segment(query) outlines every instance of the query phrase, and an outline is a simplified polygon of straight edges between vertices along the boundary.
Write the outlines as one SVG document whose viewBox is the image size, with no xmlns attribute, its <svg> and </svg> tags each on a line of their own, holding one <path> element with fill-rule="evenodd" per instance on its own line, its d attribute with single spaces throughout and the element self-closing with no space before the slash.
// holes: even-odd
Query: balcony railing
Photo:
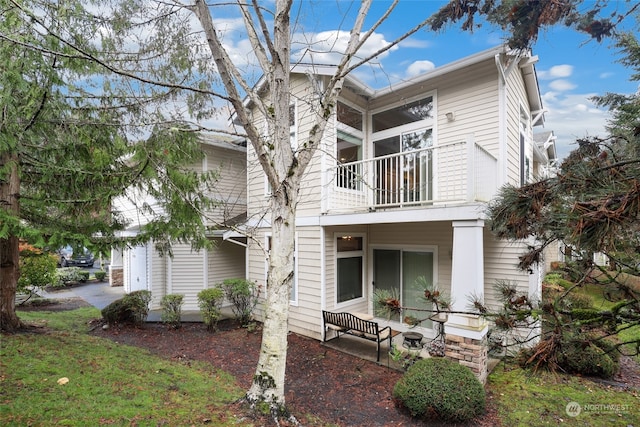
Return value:
<svg viewBox="0 0 640 427">
<path fill-rule="evenodd" d="M 388 155 L 360 161 L 342 164 L 328 170 L 326 208 L 327 213 L 355 212 L 385 208 L 437 205 L 447 203 L 462 203 L 472 201 L 488 201 L 497 191 L 497 158 L 471 140 L 432 147 L 409 152 Z"/>
</svg>

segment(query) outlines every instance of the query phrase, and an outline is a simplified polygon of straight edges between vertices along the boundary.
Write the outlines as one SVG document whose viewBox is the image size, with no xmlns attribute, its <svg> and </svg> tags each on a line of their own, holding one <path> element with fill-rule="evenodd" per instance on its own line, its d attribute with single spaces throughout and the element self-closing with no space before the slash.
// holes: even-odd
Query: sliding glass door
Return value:
<svg viewBox="0 0 640 427">
<path fill-rule="evenodd" d="M 385 290 L 394 293 L 400 300 L 402 306 L 406 308 L 391 320 L 404 321 L 407 317 L 421 319 L 427 318 L 430 314 L 419 309 L 431 309 L 431 305 L 424 301 L 424 286 L 418 278 L 423 276 L 428 284 L 433 284 L 434 276 L 434 252 L 426 250 L 380 249 L 373 249 L 373 264 L 374 290 Z M 431 321 L 423 321 L 420 326 L 431 328 Z"/>
</svg>

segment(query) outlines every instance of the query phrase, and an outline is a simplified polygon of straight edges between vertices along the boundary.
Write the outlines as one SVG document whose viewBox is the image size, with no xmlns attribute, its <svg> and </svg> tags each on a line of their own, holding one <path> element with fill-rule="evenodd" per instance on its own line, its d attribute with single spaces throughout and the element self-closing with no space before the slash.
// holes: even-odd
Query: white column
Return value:
<svg viewBox="0 0 640 427">
<path fill-rule="evenodd" d="M 451 294 L 453 311 L 469 311 L 469 297 L 484 297 L 484 261 L 483 238 L 484 220 L 473 220 L 471 221 L 453 221 L 453 236 Z M 475 339 L 480 339 L 486 334 L 487 326 L 485 321 L 477 316 L 473 315 L 454 314 L 449 316 L 449 320 L 446 325 L 448 333 L 455 329 L 462 328 L 456 334 Z"/>
</svg>

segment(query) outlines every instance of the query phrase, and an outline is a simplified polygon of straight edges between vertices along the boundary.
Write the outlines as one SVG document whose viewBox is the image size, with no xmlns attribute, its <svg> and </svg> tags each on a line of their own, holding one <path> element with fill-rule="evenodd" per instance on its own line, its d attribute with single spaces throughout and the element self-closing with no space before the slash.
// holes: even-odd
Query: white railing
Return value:
<svg viewBox="0 0 640 427">
<path fill-rule="evenodd" d="M 449 144 L 343 164 L 337 166 L 328 170 L 326 193 L 327 201 L 327 213 L 353 212 L 387 208 L 414 206 L 427 206 L 436 204 L 475 201 L 487 201 L 496 191 L 497 159 L 471 140 Z"/>
</svg>

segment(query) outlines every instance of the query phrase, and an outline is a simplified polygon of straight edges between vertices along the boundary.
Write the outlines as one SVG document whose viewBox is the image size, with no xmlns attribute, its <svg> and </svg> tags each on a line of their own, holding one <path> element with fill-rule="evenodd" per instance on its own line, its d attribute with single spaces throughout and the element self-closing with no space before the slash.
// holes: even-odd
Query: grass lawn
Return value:
<svg viewBox="0 0 640 427">
<path fill-rule="evenodd" d="M 509 365 L 499 364 L 490 375 L 488 381 L 488 388 L 498 403 L 498 414 L 503 426 L 515 427 L 544 426 L 555 425 L 604 427 L 640 425 L 640 394 L 598 383 L 575 376 L 539 372 L 533 375 L 529 372 Z"/>
<path fill-rule="evenodd" d="M 223 372 L 215 371 L 208 365 L 191 362 L 187 365 L 158 358 L 141 349 L 121 345 L 86 334 L 88 320 L 101 317 L 96 308 L 84 308 L 72 311 L 54 312 L 20 312 L 21 320 L 54 329 L 51 333 L 39 332 L 0 336 L 0 425 L 7 426 L 48 425 L 67 426 L 128 425 L 145 426 L 172 425 L 198 425 L 232 426 L 244 425 L 232 414 L 227 412 L 226 405 L 242 396 L 244 391 L 237 386 L 233 377 Z"/>
<path fill-rule="evenodd" d="M 141 349 L 90 336 L 86 333 L 89 320 L 101 316 L 97 309 L 85 308 L 72 311 L 54 312 L 20 312 L 21 319 L 40 326 L 39 332 L 0 336 L 0 426 L 48 425 L 67 426 L 130 425 L 143 426 L 184 426 L 197 425 L 230 426 L 250 425 L 241 415 L 229 413 L 229 404 L 244 394 L 229 374 L 215 370 L 209 365 L 192 361 L 187 364 L 158 358 Z M 543 372 L 533 376 L 509 365 L 499 364 L 490 375 L 487 388 L 495 400 L 502 426 L 540 426 L 551 425 L 584 426 L 640 426 L 640 398 L 637 392 L 624 391 L 572 376 L 556 375 Z M 579 404 L 580 414 L 575 413 L 576 405 L 570 406 L 572 417 L 567 412 L 567 405 L 573 402 Z M 69 379 L 65 385 L 57 383 L 64 378 Z"/>
</svg>

